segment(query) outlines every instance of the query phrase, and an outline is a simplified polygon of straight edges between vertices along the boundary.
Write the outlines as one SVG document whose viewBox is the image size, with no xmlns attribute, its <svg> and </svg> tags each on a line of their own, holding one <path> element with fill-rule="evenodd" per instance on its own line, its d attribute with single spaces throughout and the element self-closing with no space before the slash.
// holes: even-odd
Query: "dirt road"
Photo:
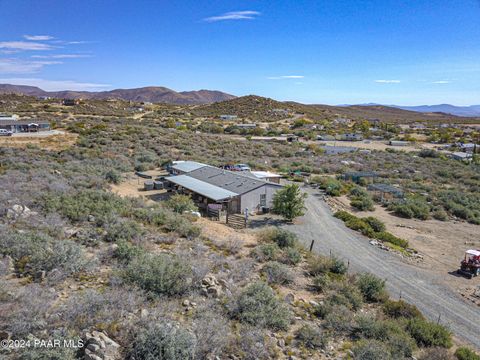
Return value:
<svg viewBox="0 0 480 360">
<path fill-rule="evenodd" d="M 307 213 L 297 224 L 288 226 L 289 230 L 297 233 L 306 246 L 310 246 L 311 240 L 315 240 L 314 251 L 327 255 L 331 250 L 334 255 L 349 261 L 351 270 L 358 272 L 370 272 L 387 280 L 387 286 L 393 298 L 397 298 L 401 295 L 403 299 L 417 306 L 429 319 L 436 321 L 440 318 L 440 323 L 447 325 L 460 340 L 480 349 L 480 309 L 476 306 L 466 302 L 443 283 L 442 277 L 446 274 L 438 274 L 406 263 L 398 256 L 387 252 L 369 244 L 368 240 L 357 233 L 345 227 L 341 221 L 333 217 L 330 210 L 316 190 L 304 188 L 309 195 L 306 201 Z"/>
</svg>

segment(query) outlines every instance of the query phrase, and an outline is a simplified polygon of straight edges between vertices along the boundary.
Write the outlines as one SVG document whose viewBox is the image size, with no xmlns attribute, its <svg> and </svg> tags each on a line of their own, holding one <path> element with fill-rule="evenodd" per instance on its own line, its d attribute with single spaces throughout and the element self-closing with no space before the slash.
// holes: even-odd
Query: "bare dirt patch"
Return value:
<svg viewBox="0 0 480 360">
<path fill-rule="evenodd" d="M 425 259 L 418 266 L 443 274 L 445 282 L 457 290 L 463 293 L 467 291 L 467 287 L 479 287 L 480 279 L 476 278 L 468 280 L 453 273 L 458 269 L 466 249 L 480 249 L 479 226 L 459 221 L 448 221 L 444 222 L 432 219 L 424 221 L 413 219 L 406 219 L 395 216 L 381 206 L 375 206 L 375 211 L 361 212 L 356 211 L 349 205 L 350 201 L 345 195 L 334 199 L 330 198 L 329 203 L 333 208 L 346 210 L 360 217 L 373 216 L 385 223 L 387 230 L 396 236 L 408 240 L 411 246 L 422 254 Z"/>
<path fill-rule="evenodd" d="M 55 134 L 48 136 L 35 136 L 33 133 L 32 136 L 24 136 L 18 137 L 14 136 L 10 137 L 0 137 L 0 147 L 22 148 L 22 149 L 28 146 L 36 146 L 44 149 L 56 151 L 64 150 L 69 148 L 74 145 L 77 139 L 78 135 L 70 133 L 64 133 L 60 134 Z"/>
<path fill-rule="evenodd" d="M 148 201 L 157 201 L 164 200 L 168 199 L 169 195 L 166 190 L 156 190 L 144 191 L 144 183 L 147 179 L 142 178 L 136 175 L 132 172 L 123 174 L 123 180 L 120 184 L 116 185 L 111 185 L 111 191 L 116 194 L 123 197 L 140 197 Z M 160 170 L 153 170 L 149 171 L 143 172 L 144 174 L 152 176 L 154 178 L 167 175 L 166 171 Z"/>
</svg>

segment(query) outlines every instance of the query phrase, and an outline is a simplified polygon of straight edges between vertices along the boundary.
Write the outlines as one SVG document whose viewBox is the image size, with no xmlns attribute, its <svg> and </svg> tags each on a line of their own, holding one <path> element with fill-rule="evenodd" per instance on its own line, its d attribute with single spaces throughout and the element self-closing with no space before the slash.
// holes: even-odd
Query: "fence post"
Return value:
<svg viewBox="0 0 480 360">
<path fill-rule="evenodd" d="M 312 240 L 311 243 L 309 250 L 311 252 L 312 252 L 315 240 Z"/>
</svg>

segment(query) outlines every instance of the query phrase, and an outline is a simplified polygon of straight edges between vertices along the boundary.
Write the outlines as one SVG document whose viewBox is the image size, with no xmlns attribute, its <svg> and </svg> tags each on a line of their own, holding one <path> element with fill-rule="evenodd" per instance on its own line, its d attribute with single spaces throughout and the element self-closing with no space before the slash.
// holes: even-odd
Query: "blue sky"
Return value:
<svg viewBox="0 0 480 360">
<path fill-rule="evenodd" d="M 245 0 L 239 1 L 217 0 L 189 1 L 99 0 L 65 1 L 59 0 L 0 0 L 0 82 L 37 85 L 47 90 L 71 89 L 82 90 L 101 90 L 155 85 L 168 87 L 178 91 L 198 89 L 217 89 L 237 95 L 256 94 L 282 100 L 292 100 L 307 103 L 344 104 L 369 102 L 408 105 L 448 103 L 460 105 L 480 104 L 480 0 L 285 0 L 267 1 Z"/>
</svg>

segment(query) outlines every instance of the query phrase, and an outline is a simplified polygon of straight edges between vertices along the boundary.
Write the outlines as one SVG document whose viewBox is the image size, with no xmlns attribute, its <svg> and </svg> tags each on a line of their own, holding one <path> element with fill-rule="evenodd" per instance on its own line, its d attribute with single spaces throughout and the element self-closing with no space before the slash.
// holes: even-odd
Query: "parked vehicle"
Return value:
<svg viewBox="0 0 480 360">
<path fill-rule="evenodd" d="M 12 136 L 13 133 L 11 133 L 13 132 L 5 129 L 0 129 L 0 136 Z"/>
<path fill-rule="evenodd" d="M 476 276 L 480 276 L 480 250 L 466 250 L 464 259 L 461 262 L 460 269 L 456 272 L 465 276 L 470 279 Z"/>
</svg>

